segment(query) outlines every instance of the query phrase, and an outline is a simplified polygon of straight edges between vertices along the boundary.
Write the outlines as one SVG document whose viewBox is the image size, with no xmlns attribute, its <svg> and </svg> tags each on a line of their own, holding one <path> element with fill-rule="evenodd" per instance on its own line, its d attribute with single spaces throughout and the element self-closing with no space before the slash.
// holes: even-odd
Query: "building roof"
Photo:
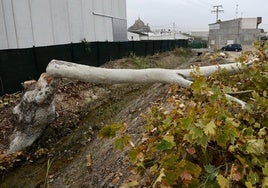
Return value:
<svg viewBox="0 0 268 188">
<path fill-rule="evenodd" d="M 246 18 L 241 18 L 243 17 L 234 19 L 230 20 L 222 21 L 221 20 L 215 23 L 208 24 L 210 25 L 214 25 L 226 23 L 231 22 L 241 21 L 248 22 L 252 22 L 252 21 L 256 23 L 258 25 L 262 23 L 262 17 L 258 17 Z"/>
<path fill-rule="evenodd" d="M 138 20 L 136 20 L 134 24 L 128 28 L 129 33 L 130 32 L 137 33 L 146 33 L 151 32 L 151 30 L 148 24 L 146 26 L 144 23 L 140 18 L 139 16 Z"/>
</svg>

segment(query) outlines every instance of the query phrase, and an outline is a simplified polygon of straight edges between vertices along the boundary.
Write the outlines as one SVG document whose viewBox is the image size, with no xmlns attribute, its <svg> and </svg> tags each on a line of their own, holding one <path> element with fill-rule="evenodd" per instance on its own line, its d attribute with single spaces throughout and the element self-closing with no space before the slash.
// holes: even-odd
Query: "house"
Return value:
<svg viewBox="0 0 268 188">
<path fill-rule="evenodd" d="M 128 28 L 128 40 L 144 40 L 148 39 L 149 34 L 153 33 L 152 32 L 149 26 L 149 24 L 145 25 L 143 21 L 142 21 L 139 16 L 138 20 L 136 20 L 134 24 Z"/>
<path fill-rule="evenodd" d="M 0 49 L 28 48 L 35 46 L 45 46 L 81 42 L 83 39 L 90 42 L 95 41 L 127 41 L 127 30 L 126 7 L 126 0 L 45 0 L 0 0 Z"/>
<path fill-rule="evenodd" d="M 173 31 L 169 29 L 164 29 L 152 31 L 150 27 L 149 28 L 149 24 L 145 25 L 143 21 L 139 17 L 135 22 L 133 25 L 128 28 L 128 40 L 167 40 L 186 39 L 186 40 L 190 38 L 190 37 L 184 35 L 180 32 Z"/>
<path fill-rule="evenodd" d="M 254 41 L 259 39 L 263 30 L 258 28 L 258 26 L 261 22 L 262 20 L 261 16 L 256 18 L 241 18 L 225 21 L 220 21 L 216 23 L 210 24 L 209 25 L 209 43 L 210 47 L 215 48 L 220 48 L 223 46 L 228 44 L 239 43 L 244 46 L 248 46 L 252 45 Z"/>
</svg>

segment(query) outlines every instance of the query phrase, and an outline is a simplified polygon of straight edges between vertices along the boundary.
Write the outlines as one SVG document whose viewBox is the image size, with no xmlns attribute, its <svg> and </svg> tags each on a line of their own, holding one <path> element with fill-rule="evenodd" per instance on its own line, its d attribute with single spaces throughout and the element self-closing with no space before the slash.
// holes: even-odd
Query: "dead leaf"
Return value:
<svg viewBox="0 0 268 188">
<path fill-rule="evenodd" d="M 231 168 L 231 170 L 230 179 L 236 181 L 240 181 L 241 179 L 241 175 L 239 171 L 238 173 L 238 166 L 233 164 Z"/>
<path fill-rule="evenodd" d="M 190 154 L 192 155 L 196 153 L 196 151 L 194 147 L 190 147 L 192 148 L 186 148 L 186 151 Z"/>
<path fill-rule="evenodd" d="M 181 173 L 180 177 L 182 180 L 183 181 L 187 181 L 188 182 L 192 180 L 192 175 L 188 172 L 185 171 Z"/>
<path fill-rule="evenodd" d="M 89 173 L 93 172 L 92 171 L 92 159 L 91 154 L 88 154 L 86 157 L 86 162 L 87 160 L 86 166 L 88 170 Z"/>
</svg>

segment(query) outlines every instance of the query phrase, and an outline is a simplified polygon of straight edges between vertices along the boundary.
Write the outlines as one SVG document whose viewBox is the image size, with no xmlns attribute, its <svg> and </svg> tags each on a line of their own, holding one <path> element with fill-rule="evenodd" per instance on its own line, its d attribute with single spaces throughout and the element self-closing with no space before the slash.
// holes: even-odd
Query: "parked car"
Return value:
<svg viewBox="0 0 268 188">
<path fill-rule="evenodd" d="M 237 51 L 242 51 L 242 47 L 241 44 L 229 44 L 229 45 L 222 47 L 221 50 L 226 51 L 234 51 L 239 52 Z"/>
<path fill-rule="evenodd" d="M 268 37 L 267 36 L 263 36 L 259 39 L 262 41 L 267 41 L 268 39 Z"/>
</svg>

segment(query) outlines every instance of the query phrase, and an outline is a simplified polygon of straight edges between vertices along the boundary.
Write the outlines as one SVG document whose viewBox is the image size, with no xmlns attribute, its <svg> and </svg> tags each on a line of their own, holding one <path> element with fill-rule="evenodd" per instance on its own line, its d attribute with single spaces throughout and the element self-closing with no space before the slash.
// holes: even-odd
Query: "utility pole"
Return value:
<svg viewBox="0 0 268 188">
<path fill-rule="evenodd" d="M 213 13 L 216 13 L 216 22 L 218 22 L 218 15 L 220 12 L 224 12 L 225 11 L 219 8 L 223 8 L 223 6 L 221 5 L 217 5 L 213 6 L 213 9 L 217 9 L 215 10 L 210 11 Z"/>
<path fill-rule="evenodd" d="M 174 36 L 174 40 L 176 37 L 176 33 L 175 26 L 175 22 L 173 22 L 173 28 Z"/>
<path fill-rule="evenodd" d="M 236 20 L 238 17 L 238 6 L 240 5 L 236 4 Z"/>
</svg>

